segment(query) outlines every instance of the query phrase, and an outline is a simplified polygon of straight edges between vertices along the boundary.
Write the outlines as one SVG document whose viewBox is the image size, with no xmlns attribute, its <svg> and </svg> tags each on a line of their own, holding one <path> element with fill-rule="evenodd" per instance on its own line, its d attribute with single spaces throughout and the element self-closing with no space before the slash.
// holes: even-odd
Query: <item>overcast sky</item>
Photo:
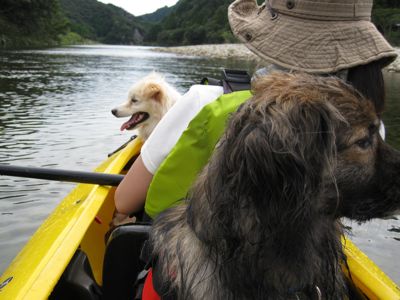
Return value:
<svg viewBox="0 0 400 300">
<path fill-rule="evenodd" d="M 106 3 L 110 3 L 116 6 L 120 7 L 134 15 L 138 16 L 156 11 L 159 8 L 166 6 L 171 6 L 175 4 L 179 0 L 98 0 L 101 2 Z"/>
</svg>

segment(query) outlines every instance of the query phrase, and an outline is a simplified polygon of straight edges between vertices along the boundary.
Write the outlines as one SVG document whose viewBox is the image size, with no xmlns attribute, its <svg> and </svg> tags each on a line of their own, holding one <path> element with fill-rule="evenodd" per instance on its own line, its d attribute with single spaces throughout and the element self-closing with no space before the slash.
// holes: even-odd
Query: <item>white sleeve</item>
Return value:
<svg viewBox="0 0 400 300">
<path fill-rule="evenodd" d="M 379 129 L 379 133 L 382 138 L 382 140 L 385 140 L 386 132 L 384 124 L 382 120 L 381 120 Z"/>
<path fill-rule="evenodd" d="M 223 94 L 223 89 L 219 86 L 195 85 L 190 88 L 188 92 L 181 97 L 173 106 L 161 120 L 144 144 L 141 151 L 141 155 L 144 165 L 150 173 L 155 174 L 156 170 L 172 149 L 190 122 L 205 105 L 216 99 Z"/>
</svg>

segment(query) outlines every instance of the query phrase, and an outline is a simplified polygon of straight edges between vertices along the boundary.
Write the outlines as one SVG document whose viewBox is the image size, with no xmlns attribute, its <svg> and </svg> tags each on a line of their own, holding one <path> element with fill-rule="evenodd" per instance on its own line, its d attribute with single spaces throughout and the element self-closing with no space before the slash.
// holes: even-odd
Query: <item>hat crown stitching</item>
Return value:
<svg viewBox="0 0 400 300">
<path fill-rule="evenodd" d="M 370 20 L 371 16 L 372 4 L 373 6 L 372 0 L 356 0 L 343 2 L 343 0 L 269 0 L 271 7 L 281 13 L 301 18 L 307 18 L 321 20 Z"/>
<path fill-rule="evenodd" d="M 295 3 L 294 0 L 287 0 L 286 3 L 286 7 L 289 9 L 293 9 L 295 7 Z"/>
</svg>

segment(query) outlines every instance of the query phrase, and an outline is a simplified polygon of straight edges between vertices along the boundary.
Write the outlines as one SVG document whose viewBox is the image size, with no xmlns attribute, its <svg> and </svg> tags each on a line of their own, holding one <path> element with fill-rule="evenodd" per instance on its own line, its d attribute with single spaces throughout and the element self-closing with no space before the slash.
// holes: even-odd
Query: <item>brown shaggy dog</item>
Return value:
<svg viewBox="0 0 400 300">
<path fill-rule="evenodd" d="M 253 96 L 231 118 L 227 129 L 213 156 L 195 184 L 185 204 L 165 211 L 155 222 L 150 237 L 154 255 L 157 259 L 155 271 L 168 285 L 168 290 L 179 299 L 343 299 L 348 293 L 341 267 L 344 257 L 340 238 L 343 230 L 338 218 L 345 216 L 359 220 L 392 215 L 400 206 L 400 154 L 383 142 L 378 133 L 380 122 L 373 109 L 373 105 L 350 87 L 338 79 L 317 77 L 301 74 L 286 74 L 278 73 L 258 79 L 253 87 Z"/>
</svg>

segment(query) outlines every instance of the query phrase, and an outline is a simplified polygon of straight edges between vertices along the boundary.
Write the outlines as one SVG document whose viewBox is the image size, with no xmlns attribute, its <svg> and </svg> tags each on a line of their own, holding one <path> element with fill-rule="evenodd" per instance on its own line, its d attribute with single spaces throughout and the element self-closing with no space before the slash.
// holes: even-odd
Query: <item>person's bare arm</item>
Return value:
<svg viewBox="0 0 400 300">
<path fill-rule="evenodd" d="M 153 177 L 153 175 L 146 168 L 140 155 L 135 161 L 117 188 L 114 197 L 115 205 L 117 212 L 123 214 L 128 215 L 134 212 L 138 211 L 143 208 L 145 202 L 147 191 Z"/>
</svg>

